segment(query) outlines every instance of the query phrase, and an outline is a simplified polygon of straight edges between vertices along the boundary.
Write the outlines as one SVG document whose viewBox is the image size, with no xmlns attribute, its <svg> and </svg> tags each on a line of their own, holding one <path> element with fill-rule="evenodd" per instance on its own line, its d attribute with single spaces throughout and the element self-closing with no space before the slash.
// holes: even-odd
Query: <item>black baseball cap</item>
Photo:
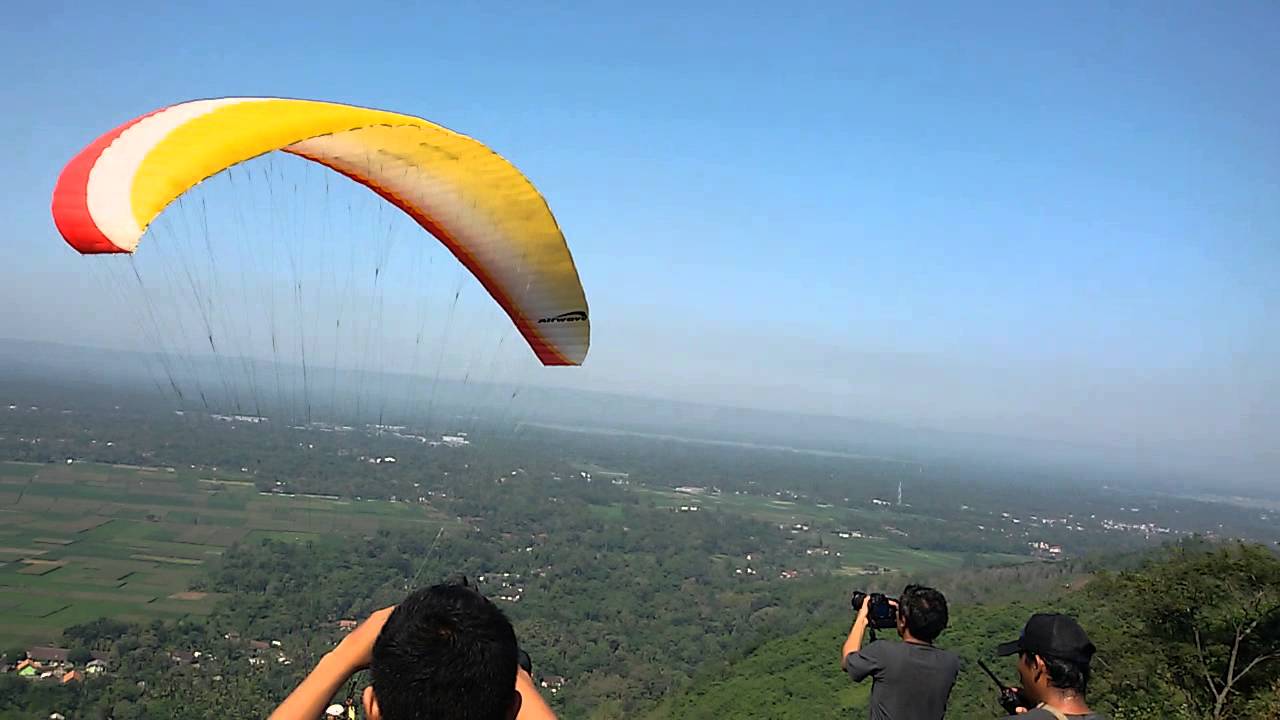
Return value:
<svg viewBox="0 0 1280 720">
<path fill-rule="evenodd" d="M 1081 626 L 1070 615 L 1038 613 L 1032 616 L 1026 624 L 1020 637 L 1016 640 L 998 645 L 996 652 L 1001 657 L 1024 651 L 1044 657 L 1052 657 L 1085 665 L 1089 663 L 1096 649 Z"/>
</svg>

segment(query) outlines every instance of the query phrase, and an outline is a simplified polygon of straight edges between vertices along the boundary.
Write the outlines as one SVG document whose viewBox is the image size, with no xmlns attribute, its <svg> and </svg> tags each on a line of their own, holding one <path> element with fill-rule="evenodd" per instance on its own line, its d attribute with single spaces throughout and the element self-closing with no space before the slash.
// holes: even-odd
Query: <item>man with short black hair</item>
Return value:
<svg viewBox="0 0 1280 720">
<path fill-rule="evenodd" d="M 1068 615 L 1039 613 L 1030 617 L 1019 639 L 999 645 L 997 655 L 1005 656 L 1017 653 L 1022 694 L 1032 706 L 1012 717 L 1028 720 L 1104 720 L 1103 716 L 1090 710 L 1085 701 L 1090 672 L 1090 663 L 1096 649 L 1079 623 Z"/>
<path fill-rule="evenodd" d="M 947 625 L 949 619 L 945 597 L 938 590 L 913 584 L 906 587 L 897 601 L 891 601 L 896 607 L 896 627 L 902 642 L 875 640 L 863 649 L 862 640 L 867 627 L 870 596 L 863 600 L 852 629 L 842 648 L 841 666 L 856 683 L 870 676 L 873 680 L 869 713 L 870 720 L 941 720 L 959 670 L 959 656 L 934 646 L 933 642 Z"/>
<path fill-rule="evenodd" d="M 536 689 L 526 666 L 521 666 L 521 654 L 510 620 L 490 601 L 465 584 L 447 583 L 415 591 L 399 605 L 375 612 L 328 653 L 271 716 L 271 720 L 314 720 L 353 673 L 369 667 L 373 682 L 362 694 L 366 719 L 377 720 L 554 720 L 555 716 Z"/>
</svg>

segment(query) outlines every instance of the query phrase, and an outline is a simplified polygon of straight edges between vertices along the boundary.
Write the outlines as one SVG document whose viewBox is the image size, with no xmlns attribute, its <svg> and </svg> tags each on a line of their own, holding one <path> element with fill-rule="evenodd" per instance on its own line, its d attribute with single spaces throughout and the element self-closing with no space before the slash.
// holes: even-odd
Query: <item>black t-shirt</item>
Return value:
<svg viewBox="0 0 1280 720">
<path fill-rule="evenodd" d="M 847 672 L 854 681 L 861 681 L 870 676 L 873 680 L 870 704 L 869 720 L 941 720 L 944 715 L 949 695 L 958 675 L 960 658 L 955 654 L 930 645 L 902 642 L 877 640 L 846 657 Z"/>
</svg>

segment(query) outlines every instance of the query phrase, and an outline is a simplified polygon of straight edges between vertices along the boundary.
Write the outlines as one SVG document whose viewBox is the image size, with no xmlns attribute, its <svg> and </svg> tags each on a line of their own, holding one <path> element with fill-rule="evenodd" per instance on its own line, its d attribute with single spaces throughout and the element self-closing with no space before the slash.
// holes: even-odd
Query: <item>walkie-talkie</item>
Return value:
<svg viewBox="0 0 1280 720">
<path fill-rule="evenodd" d="M 984 672 L 988 675 L 998 688 L 1000 693 L 998 701 L 1001 707 L 1010 715 L 1016 715 L 1018 707 L 1031 708 L 1030 704 L 1019 688 L 1005 685 L 983 661 L 979 659 L 978 664 Z"/>
</svg>

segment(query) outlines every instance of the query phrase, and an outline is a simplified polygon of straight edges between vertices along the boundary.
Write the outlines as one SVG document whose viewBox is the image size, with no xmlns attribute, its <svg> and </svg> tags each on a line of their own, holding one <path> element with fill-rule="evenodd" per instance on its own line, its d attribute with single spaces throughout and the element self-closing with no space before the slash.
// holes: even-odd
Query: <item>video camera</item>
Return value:
<svg viewBox="0 0 1280 720">
<path fill-rule="evenodd" d="M 873 629 L 892 629 L 897 627 L 897 599 L 889 597 L 882 593 L 871 593 L 868 608 L 868 624 Z M 869 595 L 862 591 L 854 591 L 851 600 L 851 606 L 855 612 L 859 611 L 864 600 Z"/>
</svg>

